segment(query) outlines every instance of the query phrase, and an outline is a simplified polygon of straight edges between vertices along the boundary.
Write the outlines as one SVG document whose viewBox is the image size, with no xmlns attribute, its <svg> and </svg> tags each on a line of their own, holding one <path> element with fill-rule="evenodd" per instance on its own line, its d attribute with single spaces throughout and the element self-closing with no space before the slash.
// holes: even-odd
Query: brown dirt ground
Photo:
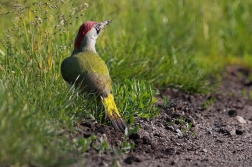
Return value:
<svg viewBox="0 0 252 167">
<path fill-rule="evenodd" d="M 86 154 L 86 158 L 84 162 L 84 166 L 121 166 L 130 167 L 137 166 L 142 167 L 185 166 L 189 167 L 200 166 L 252 166 L 252 101 L 249 97 L 249 92 L 252 91 L 252 83 L 249 79 L 252 72 L 246 69 L 236 66 L 229 66 L 224 69 L 222 82 L 216 91 L 210 94 L 206 95 L 195 94 L 191 95 L 173 88 L 169 88 L 161 90 L 156 104 L 161 110 L 158 116 L 151 120 L 136 118 L 135 125 L 140 125 L 139 131 L 129 136 L 129 141 L 135 144 L 135 148 L 127 154 L 120 155 L 110 151 L 100 152 L 90 148 Z M 98 136 L 103 136 L 103 139 L 107 141 L 111 147 L 117 147 L 123 140 L 123 134 L 115 130 L 109 126 L 102 126 L 93 122 L 84 122 L 80 124 L 83 132 L 82 136 L 87 137 L 92 133 Z M 193 122 L 192 128 L 183 132 L 182 128 L 186 126 L 188 122 Z M 164 105 L 164 97 L 168 98 L 168 103 Z M 174 120 L 174 124 L 169 123 Z M 181 116 L 184 118 L 182 122 Z"/>
</svg>

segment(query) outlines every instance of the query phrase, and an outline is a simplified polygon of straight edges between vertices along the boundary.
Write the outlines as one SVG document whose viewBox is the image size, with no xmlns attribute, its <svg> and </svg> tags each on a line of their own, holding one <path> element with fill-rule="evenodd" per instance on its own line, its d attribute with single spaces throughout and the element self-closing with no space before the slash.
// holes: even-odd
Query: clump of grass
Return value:
<svg viewBox="0 0 252 167">
<path fill-rule="evenodd" d="M 247 97 L 247 90 L 244 88 L 240 90 L 240 93 L 242 97 Z"/>
<path fill-rule="evenodd" d="M 210 96 L 210 98 L 209 96 L 207 100 L 203 102 L 201 106 L 206 109 L 207 108 L 210 106 L 216 101 L 214 97 L 212 96 Z"/>
<path fill-rule="evenodd" d="M 155 117 L 158 113 L 158 109 L 155 106 L 156 98 L 154 97 L 155 95 L 155 91 L 153 90 L 151 85 L 143 81 L 135 80 L 128 80 L 126 79 L 119 83 L 117 82 L 113 91 L 114 95 L 115 94 L 117 103 L 119 108 L 121 109 L 121 113 L 125 115 L 126 120 L 127 118 L 129 119 L 134 116 L 139 116 L 145 118 L 151 118 Z"/>
<path fill-rule="evenodd" d="M 168 123 L 171 125 L 172 125 L 176 124 L 180 126 L 180 128 L 176 129 L 177 135 L 183 137 L 196 137 L 197 134 L 196 133 L 192 127 L 193 127 L 193 122 L 188 120 L 188 119 L 184 117 L 181 114 L 178 119 L 177 117 L 175 120 L 174 120 Z"/>
<path fill-rule="evenodd" d="M 65 165 L 73 163 L 76 160 L 73 155 L 66 154 L 68 149 L 70 149 L 69 144 L 63 143 L 63 141 L 68 139 L 62 135 L 61 139 L 57 136 L 59 129 L 59 124 L 55 123 L 44 114 L 37 108 L 25 102 L 15 99 L 11 92 L 1 85 L 0 88 L 0 118 L 1 122 L 0 127 L 1 139 L 0 146 L 2 151 L 0 153 L 0 166 L 12 166 L 10 165 L 22 166 L 25 164 L 35 165 L 36 166 L 41 165 L 45 166 L 52 165 L 60 166 L 64 164 Z"/>
<path fill-rule="evenodd" d="M 249 99 L 252 100 L 252 91 L 249 91 Z"/>
<path fill-rule="evenodd" d="M 134 117 L 137 116 L 149 119 L 154 117 L 158 114 L 159 110 L 155 106 L 156 99 L 155 97 L 155 91 L 153 90 L 151 85 L 143 81 L 124 79 L 123 82 L 114 82 L 113 87 L 112 93 L 114 96 L 115 101 L 120 113 L 121 113 L 124 118 L 130 126 L 134 121 Z M 71 117 L 76 120 L 80 120 L 82 118 L 94 119 L 100 122 L 100 123 L 104 123 L 105 114 L 104 109 L 101 103 L 100 99 L 95 96 L 91 96 L 85 93 L 84 96 L 80 96 L 76 97 L 76 94 L 71 95 L 74 99 L 74 104 L 72 104 L 68 110 L 63 113 Z"/>
</svg>

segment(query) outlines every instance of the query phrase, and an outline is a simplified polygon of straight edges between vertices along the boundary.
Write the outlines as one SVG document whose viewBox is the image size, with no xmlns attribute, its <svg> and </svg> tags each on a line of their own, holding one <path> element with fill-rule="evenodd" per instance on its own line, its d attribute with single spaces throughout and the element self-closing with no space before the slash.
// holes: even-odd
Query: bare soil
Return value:
<svg viewBox="0 0 252 167">
<path fill-rule="evenodd" d="M 137 133 L 132 133 L 127 140 L 136 145 L 128 154 L 120 154 L 110 151 L 100 152 L 90 148 L 86 154 L 86 158 L 84 161 L 84 166 L 120 166 L 131 167 L 136 166 L 143 167 L 184 166 L 188 167 L 201 166 L 252 166 L 252 101 L 249 92 L 252 91 L 252 81 L 249 79 L 252 71 L 236 66 L 227 66 L 223 73 L 223 78 L 219 87 L 213 92 L 207 95 L 195 94 L 189 94 L 173 88 L 169 88 L 161 90 L 156 104 L 160 109 L 159 115 L 155 118 L 151 120 L 136 118 L 135 125 L 141 126 Z M 80 126 L 83 132 L 80 136 L 88 137 L 93 133 L 108 142 L 110 147 L 117 147 L 124 139 L 123 133 L 114 130 L 111 126 L 102 125 L 92 122 L 82 122 Z"/>
</svg>

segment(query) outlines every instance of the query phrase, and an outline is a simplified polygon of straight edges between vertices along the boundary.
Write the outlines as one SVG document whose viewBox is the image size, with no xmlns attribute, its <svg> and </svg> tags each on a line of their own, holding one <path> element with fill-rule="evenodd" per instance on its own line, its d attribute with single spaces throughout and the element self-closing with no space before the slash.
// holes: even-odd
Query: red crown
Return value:
<svg viewBox="0 0 252 167">
<path fill-rule="evenodd" d="M 75 49 L 78 48 L 81 43 L 82 40 L 86 33 L 96 24 L 98 23 L 93 21 L 92 21 L 88 21 L 84 23 L 80 26 L 77 37 L 76 38 L 74 47 Z"/>
</svg>

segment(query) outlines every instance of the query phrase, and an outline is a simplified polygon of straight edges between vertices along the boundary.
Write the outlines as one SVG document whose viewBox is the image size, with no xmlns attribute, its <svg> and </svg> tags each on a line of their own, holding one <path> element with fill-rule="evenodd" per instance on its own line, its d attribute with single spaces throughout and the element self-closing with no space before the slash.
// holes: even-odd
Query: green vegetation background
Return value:
<svg viewBox="0 0 252 167">
<path fill-rule="evenodd" d="M 38 2 L 26 1 L 11 2 L 2 0 L 0 4 L 1 38 L 0 52 L 0 166 L 7 166 L 11 165 L 20 166 L 28 164 L 38 166 L 56 166 L 67 165 L 79 161 L 83 154 L 89 147 L 95 136 L 85 139 L 78 136 L 78 122 L 84 119 L 95 120 L 103 124 L 108 124 L 104 119 L 103 108 L 92 101 L 78 96 L 73 90 L 68 90 L 60 74 L 60 65 L 62 60 L 71 54 L 74 39 L 80 25 L 87 20 L 102 21 L 112 19 L 112 23 L 103 31 L 97 42 L 97 51 L 108 65 L 113 81 L 113 91 L 118 107 L 130 125 L 136 115 L 143 117 L 150 118 L 156 115 L 158 111 L 154 106 L 155 100 L 154 96 L 157 88 L 175 87 L 193 93 L 206 93 L 212 90 L 216 84 L 209 81 L 210 75 L 220 79 L 220 71 L 226 64 L 237 64 L 252 68 L 251 48 L 252 36 L 252 0 L 214 0 L 208 1 L 196 0 L 192 1 L 180 0 L 120 0 L 97 0 L 75 1 L 71 0 L 53 1 L 46 0 Z M 101 141 L 99 149 L 111 149 Z M 128 144 L 122 143 L 120 150 L 128 148 Z"/>
</svg>

